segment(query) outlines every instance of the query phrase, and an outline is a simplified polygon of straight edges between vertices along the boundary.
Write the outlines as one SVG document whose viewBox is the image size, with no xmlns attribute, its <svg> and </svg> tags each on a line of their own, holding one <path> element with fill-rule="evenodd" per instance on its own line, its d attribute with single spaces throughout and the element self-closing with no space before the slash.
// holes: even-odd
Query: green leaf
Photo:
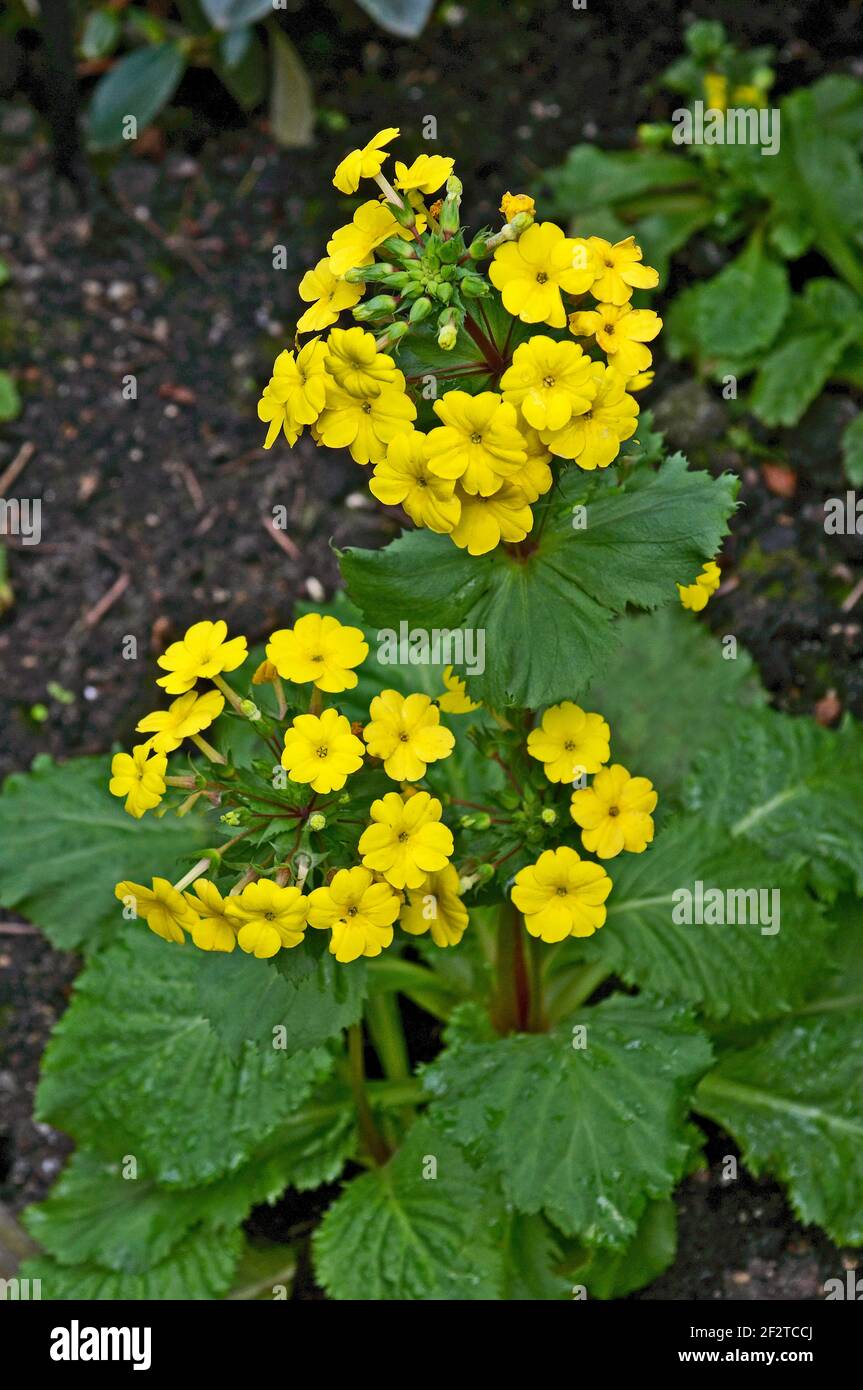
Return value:
<svg viewBox="0 0 863 1390">
<path fill-rule="evenodd" d="M 564 163 L 543 176 L 551 199 L 548 212 L 563 216 L 578 211 L 614 205 L 657 190 L 671 190 L 699 183 L 700 171 L 696 163 L 685 155 L 650 151 L 626 151 L 606 152 L 593 145 L 583 144 L 571 149 Z"/>
<path fill-rule="evenodd" d="M 232 30 L 224 35 L 219 44 L 219 60 L 215 67 L 220 78 L 236 101 L 244 110 L 249 111 L 259 105 L 265 98 L 267 89 L 267 71 L 265 50 L 257 34 L 251 28 Z"/>
<path fill-rule="evenodd" d="M 687 801 L 707 821 L 724 827 L 739 851 L 754 844 L 780 859 L 805 861 L 821 878 L 853 880 L 857 893 L 863 893 L 863 783 L 858 773 L 863 759 L 863 728 L 848 717 L 838 731 L 824 729 L 808 718 L 792 718 L 772 710 L 743 713 L 733 722 L 733 744 L 724 756 L 702 755 L 697 763 Z"/>
<path fill-rule="evenodd" d="M 274 24 L 269 27 L 272 68 L 269 112 L 271 133 L 278 144 L 285 148 L 306 148 L 311 145 L 315 118 L 314 97 L 309 76 L 294 45 L 283 31 Z"/>
<path fill-rule="evenodd" d="M 166 944 L 142 927 L 98 955 L 77 980 L 74 1002 L 60 1021 L 49 1045 L 37 1099 L 39 1116 L 115 1162 L 130 1153 L 157 1182 L 187 1186 L 235 1171 L 292 1112 L 296 1112 L 329 1072 L 333 1059 L 321 1048 L 292 1055 L 274 1047 L 270 1036 L 244 1043 L 238 1057 L 232 1057 L 201 1007 L 199 974 L 203 956 L 192 947 Z"/>
<path fill-rule="evenodd" d="M 542 1215 L 527 1216 L 513 1211 L 507 1224 L 503 1250 L 504 1262 L 504 1299 L 511 1301 L 541 1301 L 560 1300 L 571 1296 L 572 1281 L 559 1270 L 562 1259 L 559 1235 Z"/>
<path fill-rule="evenodd" d="M 652 780 L 665 804 L 685 779 L 699 750 L 715 739 L 717 729 L 723 729 L 739 708 L 756 707 L 766 700 L 753 661 L 742 648 L 730 648 L 677 604 L 653 614 L 626 615 L 618 627 L 620 642 L 604 672 L 585 698 L 586 707 L 601 711 L 612 727 L 614 760 Z M 668 679 L 673 671 L 674 699 L 668 698 Z M 726 653 L 734 650 L 734 659 L 726 659 Z"/>
<path fill-rule="evenodd" d="M 855 486 L 863 486 L 863 412 L 860 412 L 844 431 L 842 439 L 842 451 L 845 473 L 849 481 Z"/>
<path fill-rule="evenodd" d="M 22 404 L 20 395 L 13 377 L 7 371 L 0 371 L 0 422 L 9 422 L 15 419 L 21 414 Z"/>
<path fill-rule="evenodd" d="M 221 31 L 229 31 L 242 28 L 272 14 L 273 10 L 272 0 L 200 0 L 203 11 L 214 28 Z"/>
<path fill-rule="evenodd" d="M 696 309 L 696 326 L 699 344 L 705 355 L 721 357 L 753 352 L 768 347 L 778 332 L 789 306 L 790 292 L 785 268 L 765 253 L 759 239 L 753 238 L 740 256 L 700 289 Z"/>
<path fill-rule="evenodd" d="M 677 1248 L 677 1208 L 672 1200 L 650 1202 L 639 1222 L 637 1231 L 632 1241 L 622 1250 L 597 1249 L 588 1253 L 584 1263 L 570 1270 L 573 1282 L 584 1284 L 590 1296 L 603 1300 L 621 1298 L 651 1283 L 673 1263 Z"/>
<path fill-rule="evenodd" d="M 542 1212 L 568 1235 L 578 1235 L 584 1242 L 621 1247 L 631 1240 L 649 1199 L 669 1197 L 686 1164 L 690 1148 L 684 1124 L 690 1090 L 710 1061 L 710 1046 L 685 1011 L 644 998 L 615 997 L 578 1013 L 567 1027 L 545 1035 L 517 1035 L 490 1043 L 468 1043 L 450 1048 L 423 1075 L 432 1100 L 431 1118 L 456 1142 L 474 1147 L 482 1162 L 500 1172 L 506 1199 L 521 1213 Z M 581 1035 L 569 1029 L 584 1025 L 586 1045 L 580 1048 Z"/>
<path fill-rule="evenodd" d="M 236 1272 L 235 1281 L 226 1298 L 233 1300 L 247 1300 L 271 1301 L 278 1289 L 281 1300 L 293 1284 L 298 1262 L 298 1251 L 294 1246 L 285 1244 L 263 1245 L 252 1245 L 247 1243 Z"/>
<path fill-rule="evenodd" d="M 100 9 L 91 12 L 87 17 L 80 45 L 81 56 L 88 60 L 99 59 L 110 55 L 116 47 L 120 36 L 120 20 L 116 12 L 108 9 Z"/>
<path fill-rule="evenodd" d="M 62 949 L 88 949 L 124 935 L 129 930 L 114 896 L 114 886 L 119 880 L 148 881 L 153 874 L 169 877 L 182 861 L 192 862 L 207 845 L 207 825 L 200 816 L 133 819 L 108 791 L 109 760 L 105 758 L 80 758 L 59 766 L 41 760 L 31 773 L 10 775 L 0 795 L 0 901 L 43 929 L 53 944 Z"/>
<path fill-rule="evenodd" d="M 457 549 L 448 538 L 425 531 L 409 532 L 379 552 L 348 549 L 339 558 L 349 594 L 370 624 L 398 629 L 400 621 L 428 629 L 471 628 L 485 631 L 486 671 L 471 678 L 470 695 L 496 708 L 508 705 L 538 707 L 576 696 L 603 666 L 618 642 L 611 620 L 629 604 L 648 609 L 677 599 L 676 583 L 693 579 L 704 560 L 716 554 L 733 506 L 738 481 L 729 474 L 715 480 L 704 472 L 690 472 L 682 455 L 675 455 L 656 472 L 646 468 L 633 473 L 621 487 L 604 478 L 597 489 L 575 468 L 565 475 L 560 501 L 534 553 L 524 558 L 500 546 L 488 556 L 473 557 Z M 573 530 L 571 505 L 586 496 L 587 528 Z"/>
<path fill-rule="evenodd" d="M 824 943 L 833 926 L 825 921 L 794 870 L 746 840 L 730 845 L 725 831 L 704 825 L 700 817 L 689 815 L 660 830 L 653 845 L 640 855 L 625 854 L 607 865 L 614 884 L 604 928 L 584 946 L 584 955 L 601 960 L 625 981 L 681 1003 L 701 1008 L 709 1019 L 745 1022 L 774 1017 L 800 1004 L 829 967 Z M 728 921 L 716 924 L 677 921 L 680 889 L 695 895 L 700 880 L 705 895 L 710 889 L 763 892 L 763 899 L 751 899 L 744 923 Z M 733 744 L 726 756 L 735 760 L 740 755 Z M 734 917 L 742 913 L 734 898 Z M 757 921 L 750 921 L 757 904 Z"/>
<path fill-rule="evenodd" d="M 424 28 L 432 10 L 433 0 L 356 0 L 360 7 L 385 30 L 400 37 L 415 38 L 419 36 Z"/>
<path fill-rule="evenodd" d="M 855 326 L 852 320 L 839 330 L 831 326 L 787 339 L 763 360 L 754 385 L 751 400 L 753 412 L 768 426 L 791 426 L 797 423 L 822 390 L 855 333 Z"/>
<path fill-rule="evenodd" d="M 500 1295 L 502 1265 L 483 1177 L 466 1162 L 459 1149 L 424 1120 L 414 1125 L 398 1153 L 385 1165 L 351 1182 L 328 1210 L 313 1240 L 317 1278 L 332 1299 L 360 1301 L 452 1301 L 497 1299 Z"/>
<path fill-rule="evenodd" d="M 20 1272 L 21 1277 L 42 1280 L 41 1297 L 48 1300 L 73 1300 L 77 1303 L 91 1300 L 156 1301 L 211 1300 L 220 1298 L 230 1286 L 243 1244 L 242 1232 L 236 1230 L 229 1232 L 196 1232 L 174 1248 L 166 1258 L 140 1273 L 124 1273 L 110 1270 L 93 1263 L 64 1265 L 46 1256 L 26 1261 Z"/>
<path fill-rule="evenodd" d="M 182 45 L 173 41 L 167 41 L 137 50 L 127 55 L 99 79 L 92 96 L 88 116 L 88 139 L 90 147 L 95 150 L 116 149 L 127 137 L 124 133 L 124 121 L 127 116 L 134 116 L 138 135 L 169 102 L 177 88 L 186 66 L 186 55 Z"/>
<path fill-rule="evenodd" d="M 792 1206 L 803 1224 L 820 1224 L 837 1244 L 863 1245 L 863 1166 L 859 1160 L 863 1146 L 863 1001 L 859 995 L 846 1006 L 826 997 L 821 1014 L 816 1003 L 796 1017 L 783 1022 L 751 1047 L 727 1054 L 697 1088 L 695 1108 L 727 1130 L 741 1146 L 745 1163 L 754 1174 L 775 1173 L 787 1185 Z"/>
</svg>

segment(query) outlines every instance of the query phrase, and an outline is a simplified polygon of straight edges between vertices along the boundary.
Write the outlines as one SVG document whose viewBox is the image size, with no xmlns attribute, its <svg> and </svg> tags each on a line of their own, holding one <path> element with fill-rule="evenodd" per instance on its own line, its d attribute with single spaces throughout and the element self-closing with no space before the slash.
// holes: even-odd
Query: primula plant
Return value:
<svg viewBox="0 0 863 1390">
<path fill-rule="evenodd" d="M 5 902 L 90 958 L 46 1056 L 37 1114 L 72 1135 L 78 1147 L 54 1192 L 26 1218 L 44 1253 L 23 1267 L 53 1298 L 287 1297 L 298 1248 L 250 1243 L 242 1226 L 254 1206 L 332 1183 L 310 1247 L 316 1280 L 334 1300 L 534 1300 L 622 1296 L 655 1278 L 675 1257 L 675 1185 L 704 1161 L 700 1115 L 732 1135 L 751 1169 L 779 1174 L 799 1215 L 847 1243 L 862 1241 L 860 1009 L 863 801 L 846 776 L 861 754 L 861 733 L 850 721 L 835 733 L 768 711 L 745 652 L 728 653 L 692 623 L 721 581 L 717 555 L 735 500 L 734 480 L 691 470 L 637 414 L 659 320 L 631 299 L 656 281 L 635 242 L 567 236 L 520 194 L 505 198 L 501 228 L 465 229 L 451 160 L 435 154 L 382 173 L 395 130 L 385 130 L 338 165 L 334 183 L 348 197 L 371 178 L 384 196 L 364 201 L 299 286 L 307 307 L 260 400 L 269 446 L 309 431 L 323 447 L 348 449 L 405 528 L 383 551 L 341 554 L 348 595 L 286 618 L 257 651 L 221 621 L 199 620 L 159 658 L 160 707 L 140 718 L 130 750 L 10 779 L 0 803 L 0 888 Z"/>
</svg>

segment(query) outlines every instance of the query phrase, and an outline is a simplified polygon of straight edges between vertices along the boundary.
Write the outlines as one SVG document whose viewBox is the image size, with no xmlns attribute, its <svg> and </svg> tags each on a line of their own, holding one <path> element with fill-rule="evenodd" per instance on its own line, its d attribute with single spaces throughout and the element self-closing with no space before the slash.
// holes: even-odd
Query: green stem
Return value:
<svg viewBox="0 0 863 1390">
<path fill-rule="evenodd" d="M 362 1028 L 360 1024 L 352 1024 L 348 1030 L 348 1047 L 350 1082 L 357 1114 L 358 1125 L 363 1145 L 376 1165 L 380 1166 L 386 1163 L 390 1156 L 389 1151 L 375 1124 L 369 1103 L 365 1080 L 364 1047 Z"/>
<path fill-rule="evenodd" d="M 530 936 L 528 951 L 530 966 L 530 1004 L 528 1022 L 528 1031 L 535 1033 L 545 1031 L 547 1026 L 544 1011 L 544 971 L 547 960 L 548 945 L 539 938 Z"/>
<path fill-rule="evenodd" d="M 613 973 L 611 968 L 604 962 L 598 961 L 584 965 L 569 976 L 566 982 L 555 995 L 551 1009 L 552 1014 L 555 1019 L 567 1017 L 573 1013 L 592 996 L 601 983 Z"/>
<path fill-rule="evenodd" d="M 399 1007 L 395 996 L 389 992 L 370 995 L 366 1003 L 365 1016 L 373 1044 L 378 1054 L 385 1076 L 390 1080 L 402 1080 L 410 1077 L 410 1066 Z"/>
<path fill-rule="evenodd" d="M 527 1030 L 529 1025 L 530 1007 L 530 984 L 524 953 L 524 932 L 520 914 L 512 903 L 508 902 L 501 906 L 497 936 L 496 977 L 496 991 L 492 1012 L 494 1027 L 502 1034 Z"/>
</svg>

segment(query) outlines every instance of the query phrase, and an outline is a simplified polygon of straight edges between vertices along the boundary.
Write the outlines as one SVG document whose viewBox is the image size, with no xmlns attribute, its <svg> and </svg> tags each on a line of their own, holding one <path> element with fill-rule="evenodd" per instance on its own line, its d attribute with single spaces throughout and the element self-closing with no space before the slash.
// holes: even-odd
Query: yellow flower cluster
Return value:
<svg viewBox="0 0 863 1390">
<path fill-rule="evenodd" d="M 696 612 L 702 611 L 706 606 L 710 598 L 718 589 L 721 579 L 721 574 L 718 564 L 714 561 L 709 561 L 703 567 L 701 572 L 693 583 L 687 586 L 677 585 L 681 603 L 683 607 Z"/>
<path fill-rule="evenodd" d="M 567 701 L 546 710 L 540 725 L 528 734 L 527 753 L 542 763 L 545 774 L 552 783 L 577 783 L 570 802 L 571 818 L 580 829 L 583 848 L 601 860 L 613 858 L 623 851 L 642 853 L 655 835 L 652 814 L 658 798 L 649 779 L 633 776 L 620 764 L 607 765 L 610 758 L 610 729 L 604 718 Z M 613 884 L 603 865 L 582 858 L 574 848 L 565 845 L 543 852 L 535 863 L 517 872 L 511 897 L 524 916 L 528 933 L 544 941 L 557 943 L 568 936 L 587 937 L 603 926 L 606 916 L 605 902 Z M 582 786 L 588 774 L 593 774 L 592 786 Z"/>
<path fill-rule="evenodd" d="M 176 885 L 157 877 L 150 888 L 127 880 L 116 884 L 115 895 L 165 941 L 183 942 L 187 933 L 199 949 L 231 952 L 236 947 L 262 959 L 300 944 L 307 926 L 331 931 L 330 950 L 340 962 L 377 954 L 392 942 L 396 919 L 412 935 L 428 931 L 440 947 L 458 943 L 469 920 L 459 894 L 459 875 L 450 861 L 454 850 L 453 832 L 443 823 L 441 801 L 411 784 L 423 779 L 429 765 L 452 754 L 456 738 L 440 721 L 440 706 L 427 695 L 384 690 L 371 700 L 369 723 L 355 726 L 336 708 L 320 708 L 321 696 L 353 689 L 369 649 L 360 629 L 313 612 L 269 636 L 266 661 L 255 678 L 313 686 L 310 711 L 294 716 L 285 732 L 281 762 L 289 780 L 317 795 L 340 791 L 368 757 L 379 760 L 386 775 L 401 786 L 371 802 L 368 825 L 358 839 L 358 865 L 337 870 L 328 882 L 306 894 L 296 885 L 246 874 L 227 896 L 205 876 L 208 858 Z M 222 680 L 222 671 L 236 669 L 247 656 L 245 638 L 228 639 L 225 623 L 197 623 L 158 660 L 169 673 L 160 683 L 181 683 L 185 690 L 168 710 L 147 714 L 137 727 L 152 738 L 113 760 L 110 791 L 126 798 L 126 809 L 137 818 L 158 805 L 165 793 L 167 756 L 188 737 L 219 763 L 222 757 L 199 736 L 224 709 L 226 695 L 236 705 L 240 699 Z M 446 692 L 453 713 L 475 707 L 463 694 L 463 684 L 448 671 Z M 186 688 L 204 676 L 222 688 L 203 693 Z"/>
<path fill-rule="evenodd" d="M 268 425 L 264 447 L 271 448 L 282 432 L 292 446 L 307 425 L 319 445 L 348 449 L 356 462 L 374 467 L 369 489 L 385 505 L 402 507 L 413 523 L 449 537 L 474 556 L 524 540 L 533 527 L 532 504 L 551 489 L 556 458 L 590 471 L 608 466 L 637 427 L 638 405 L 632 394 L 652 380 L 650 343 L 660 332 L 661 320 L 653 311 L 631 308 L 632 290 L 654 287 L 659 282 L 632 236 L 614 245 L 598 237 L 574 238 L 551 222 L 535 222 L 533 198 L 508 192 L 500 203 L 506 226 L 491 242 L 488 281 L 500 292 L 505 310 L 525 323 L 571 333 L 562 339 L 543 332 L 520 344 L 504 367 L 490 371 L 498 388 L 474 394 L 450 389 L 432 404 L 440 425 L 419 431 L 413 391 L 385 347 L 398 341 L 357 328 L 338 329 L 279 355 L 258 405 L 259 418 Z M 420 155 L 410 167 L 396 161 L 395 190 L 381 173 L 399 129 L 387 127 L 340 162 L 332 182 L 343 194 L 356 193 L 363 178 L 377 181 L 384 201 L 365 201 L 327 243 L 327 256 L 303 277 L 298 292 L 310 306 L 298 320 L 298 333 L 322 334 L 359 303 L 364 289 L 354 273 L 372 265 L 379 247 L 395 235 L 411 241 L 421 260 L 425 231 L 439 232 L 440 202 L 427 208 L 422 197 L 433 195 L 453 173 L 451 157 Z M 416 220 L 410 230 L 395 216 L 403 201 Z M 575 310 L 575 301 L 587 293 L 597 302 L 594 309 Z M 571 338 L 588 339 L 604 358 L 592 355 Z M 411 320 L 392 327 L 410 333 Z"/>
</svg>

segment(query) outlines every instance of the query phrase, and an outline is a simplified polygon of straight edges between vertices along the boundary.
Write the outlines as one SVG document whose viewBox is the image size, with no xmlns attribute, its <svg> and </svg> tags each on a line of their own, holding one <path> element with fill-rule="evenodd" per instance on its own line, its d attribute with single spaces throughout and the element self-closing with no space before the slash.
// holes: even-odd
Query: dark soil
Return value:
<svg viewBox="0 0 863 1390">
<path fill-rule="evenodd" d="M 806 0 L 786 5 L 615 3 L 575 12 L 565 0 L 450 5 L 416 45 L 390 40 L 343 0 L 332 8 L 300 6 L 285 21 L 315 79 L 323 125 L 313 151 L 277 152 L 261 121 L 241 130 L 238 112 L 206 74 L 184 80 L 169 142 L 157 136 L 144 142 L 149 157 L 126 157 L 92 193 L 87 213 L 52 175 L 49 151 L 31 112 L 18 104 L 0 113 L 0 255 L 12 268 L 13 282 L 0 292 L 0 358 L 16 375 L 26 409 L 0 439 L 0 475 L 30 444 L 13 495 L 42 499 L 42 544 L 8 547 L 14 606 L 0 621 L 1 773 L 26 767 L 39 751 L 62 758 L 123 743 L 150 702 L 154 657 L 192 621 L 215 614 L 254 640 L 285 620 L 296 598 L 331 591 L 338 574 L 330 543 L 380 544 L 393 527 L 373 506 L 357 467 L 303 439 L 295 450 L 264 453 L 254 404 L 274 356 L 291 339 L 299 274 L 316 260 L 342 212 L 329 173 L 354 134 L 398 124 L 417 153 L 423 117 L 437 117 L 440 148 L 456 155 L 475 226 L 491 217 L 503 190 L 523 188 L 580 140 L 625 147 L 639 122 L 665 112 L 653 78 L 679 53 L 682 22 L 696 13 L 725 20 L 737 42 L 777 45 L 779 92 L 851 64 L 858 8 Z M 825 395 L 786 447 L 759 438 L 730 449 L 723 404 L 679 370 L 664 370 L 650 398 L 670 442 L 702 465 L 741 472 L 743 506 L 723 554 L 723 585 L 706 618 L 750 648 L 777 703 L 832 723 L 846 707 L 863 714 L 860 618 L 852 602 L 860 538 L 826 537 L 823 499 L 844 493 L 836 441 L 849 402 Z M 728 1139 L 713 1137 L 709 1172 L 690 1179 L 680 1192 L 680 1253 L 676 1264 L 643 1298 L 819 1298 L 823 1280 L 840 1272 L 843 1257 L 817 1232 L 800 1230 L 776 1185 L 741 1176 L 727 1187 L 718 1178 Z M 19 1208 L 48 1190 L 69 1147 L 66 1139 L 30 1118 L 41 1049 L 66 1002 L 78 962 L 51 949 L 27 924 L 0 921 L 0 1023 L 7 1025 L 0 1061 L 0 1198 Z M 251 1218 L 255 1233 L 277 1239 L 314 1221 L 321 1195 L 293 1196 Z M 287 506 L 292 523 L 278 545 L 266 521 L 277 503 Z M 123 640 L 137 637 L 138 660 L 122 660 Z M 123 378 L 136 377 L 137 400 L 122 399 Z M 287 269 L 273 270 L 273 248 L 286 247 Z M 317 1296 L 306 1267 L 300 1296 Z M 338 112 L 351 123 L 351 137 L 336 129 Z"/>
</svg>

